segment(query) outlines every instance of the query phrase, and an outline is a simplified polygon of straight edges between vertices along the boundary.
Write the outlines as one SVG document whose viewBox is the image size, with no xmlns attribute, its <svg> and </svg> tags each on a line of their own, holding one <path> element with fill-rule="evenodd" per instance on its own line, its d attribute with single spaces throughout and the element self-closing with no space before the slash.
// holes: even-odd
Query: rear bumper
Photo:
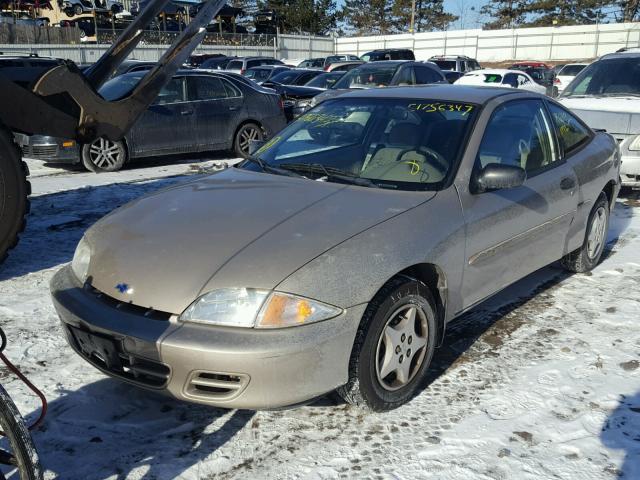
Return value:
<svg viewBox="0 0 640 480">
<path fill-rule="evenodd" d="M 35 159 L 53 163 L 77 163 L 80 161 L 77 143 L 55 137 L 36 135 L 29 136 L 21 134 L 14 134 L 17 144 L 22 148 L 23 157 L 30 159 Z M 72 145 L 65 145 L 68 141 Z"/>
<path fill-rule="evenodd" d="M 61 319 L 68 342 L 77 353 L 103 372 L 139 386 L 165 392 L 181 400 L 229 408 L 270 409 L 300 404 L 333 390 L 347 381 L 349 360 L 356 331 L 365 306 L 354 307 L 334 319 L 302 327 L 268 330 L 220 327 L 178 323 L 173 315 L 166 318 L 149 317 L 127 306 L 120 308 L 77 284 L 69 266 L 60 270 L 52 279 L 51 288 L 54 305 Z M 94 336 L 94 341 L 86 340 L 87 336 Z"/>
</svg>

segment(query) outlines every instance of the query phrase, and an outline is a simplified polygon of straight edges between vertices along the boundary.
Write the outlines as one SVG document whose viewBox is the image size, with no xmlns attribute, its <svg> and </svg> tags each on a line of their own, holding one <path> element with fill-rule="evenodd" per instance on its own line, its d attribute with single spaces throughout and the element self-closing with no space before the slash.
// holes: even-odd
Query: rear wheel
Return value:
<svg viewBox="0 0 640 480">
<path fill-rule="evenodd" d="M 367 307 L 354 343 L 349 366 L 349 382 L 337 390 L 338 394 L 348 403 L 364 407 L 374 411 L 386 411 L 397 407 L 409 401 L 415 394 L 424 379 L 433 355 L 435 344 L 436 320 L 436 308 L 430 291 L 423 283 L 403 277 L 398 277 L 390 281 L 376 296 Z"/>
<path fill-rule="evenodd" d="M 248 123 L 240 127 L 236 134 L 234 141 L 234 148 L 236 155 L 243 158 L 247 158 L 249 155 L 249 149 L 252 141 L 260 141 L 265 137 L 260 126 L 254 123 Z"/>
<path fill-rule="evenodd" d="M 122 141 L 114 142 L 104 138 L 99 138 L 90 143 L 83 145 L 81 150 L 82 164 L 89 170 L 97 173 L 104 172 L 113 172 L 121 169 L 127 160 L 127 149 Z"/>
<path fill-rule="evenodd" d="M 28 175 L 27 165 L 21 159 L 21 152 L 14 142 L 11 132 L 0 126 L 0 264 L 4 259 L 8 251 L 17 244 L 19 233 L 23 231 L 25 226 L 25 217 L 29 211 L 30 206 L 28 197 L 31 192 L 29 183 L 26 179 Z"/>
<path fill-rule="evenodd" d="M 2 386 L 0 384 L 0 427 L 6 438 L 0 444 L 0 478 L 15 478 L 16 472 L 20 480 L 41 480 L 43 476 L 37 452 L 33 443 L 32 439 L 21 415 L 14 403 Z"/>
<path fill-rule="evenodd" d="M 82 6 L 78 5 L 75 5 L 74 7 L 74 11 L 75 15 L 81 15 L 83 13 L 83 9 Z"/>
<path fill-rule="evenodd" d="M 600 261 L 606 244 L 609 225 L 610 209 L 608 199 L 605 193 L 601 193 L 594 205 L 588 219 L 584 242 L 580 248 L 566 255 L 561 261 L 562 265 L 568 270 L 573 272 L 580 273 L 586 272 L 592 270 Z"/>
</svg>

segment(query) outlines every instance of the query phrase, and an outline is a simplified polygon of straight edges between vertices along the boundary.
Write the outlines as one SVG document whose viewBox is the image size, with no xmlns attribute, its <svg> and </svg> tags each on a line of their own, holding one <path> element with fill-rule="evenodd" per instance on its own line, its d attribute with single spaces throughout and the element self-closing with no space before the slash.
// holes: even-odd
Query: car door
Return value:
<svg viewBox="0 0 640 480">
<path fill-rule="evenodd" d="M 466 223 L 466 239 L 465 268 L 462 297 L 464 306 L 470 306 L 534 271 L 559 259 L 565 253 L 569 229 L 577 210 L 577 180 L 573 169 L 561 158 L 552 121 L 543 102 L 537 99 L 521 99 L 506 102 L 496 108 L 487 124 L 475 158 L 470 182 L 458 185 Z M 514 165 L 525 169 L 527 176 L 523 186 L 474 194 L 473 178 L 483 168 L 492 163 Z"/>
<path fill-rule="evenodd" d="M 188 151 L 192 141 L 191 133 L 193 124 L 193 106 L 186 102 L 185 81 L 183 76 L 173 78 L 161 91 L 155 101 L 140 118 L 135 124 L 128 136 L 130 145 L 133 145 L 134 156 L 179 153 Z"/>
<path fill-rule="evenodd" d="M 518 74 L 518 88 L 542 94 L 546 93 L 546 89 L 544 86 L 540 85 L 535 82 L 525 74 Z"/>
<path fill-rule="evenodd" d="M 215 76 L 198 76 L 187 76 L 187 94 L 192 103 L 194 110 L 193 144 L 200 150 L 212 149 L 228 143 L 228 139 L 233 135 L 233 130 L 237 124 L 237 117 L 242 114 L 243 99 L 239 90 L 226 80 Z"/>
</svg>

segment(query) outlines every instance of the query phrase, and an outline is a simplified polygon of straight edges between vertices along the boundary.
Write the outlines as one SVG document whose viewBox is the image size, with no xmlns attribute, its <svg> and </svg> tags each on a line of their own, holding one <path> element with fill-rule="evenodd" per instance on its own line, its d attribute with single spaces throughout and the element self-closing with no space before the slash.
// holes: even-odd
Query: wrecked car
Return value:
<svg viewBox="0 0 640 480">
<path fill-rule="evenodd" d="M 189 401 L 229 408 L 263 409 L 299 405 L 335 390 L 348 402 L 379 412 L 398 407 L 419 393 L 449 321 L 500 290 L 540 268 L 558 260 L 571 272 L 585 272 L 597 266 L 605 247 L 610 213 L 618 193 L 620 156 L 615 139 L 603 132 L 595 132 L 554 100 L 519 90 L 468 86 L 436 85 L 355 91 L 327 101 L 295 120 L 236 167 L 144 196 L 112 212 L 86 231 L 71 262 L 52 278 L 51 293 L 69 343 L 78 354 L 106 374 Z"/>
</svg>

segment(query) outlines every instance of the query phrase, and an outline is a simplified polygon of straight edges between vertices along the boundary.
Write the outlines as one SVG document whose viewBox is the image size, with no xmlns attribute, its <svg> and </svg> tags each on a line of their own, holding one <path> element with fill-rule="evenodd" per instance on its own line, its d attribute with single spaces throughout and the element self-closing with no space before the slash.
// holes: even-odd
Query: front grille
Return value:
<svg viewBox="0 0 640 480">
<path fill-rule="evenodd" d="M 190 376 L 185 386 L 185 395 L 188 396 L 208 400 L 228 400 L 238 395 L 245 389 L 249 382 L 249 376 L 242 374 L 200 371 L 194 371 Z"/>
<path fill-rule="evenodd" d="M 170 376 L 170 368 L 166 365 L 159 362 L 133 355 L 125 351 L 122 346 L 122 341 L 111 336 L 89 332 L 68 326 L 69 337 L 76 351 L 91 364 L 114 375 L 148 387 L 161 388 L 167 384 Z"/>
<path fill-rule="evenodd" d="M 158 311 L 153 309 L 139 306 L 133 304 L 120 301 L 111 297 L 90 285 L 91 284 L 87 284 L 84 289 L 92 294 L 98 300 L 102 303 L 108 306 L 119 310 L 123 312 L 142 316 L 153 320 L 164 321 L 168 321 L 172 315 L 170 312 Z"/>
<path fill-rule="evenodd" d="M 26 145 L 22 147 L 24 157 L 41 160 L 50 160 L 57 157 L 58 151 L 58 145 L 38 145 L 34 146 Z"/>
</svg>

